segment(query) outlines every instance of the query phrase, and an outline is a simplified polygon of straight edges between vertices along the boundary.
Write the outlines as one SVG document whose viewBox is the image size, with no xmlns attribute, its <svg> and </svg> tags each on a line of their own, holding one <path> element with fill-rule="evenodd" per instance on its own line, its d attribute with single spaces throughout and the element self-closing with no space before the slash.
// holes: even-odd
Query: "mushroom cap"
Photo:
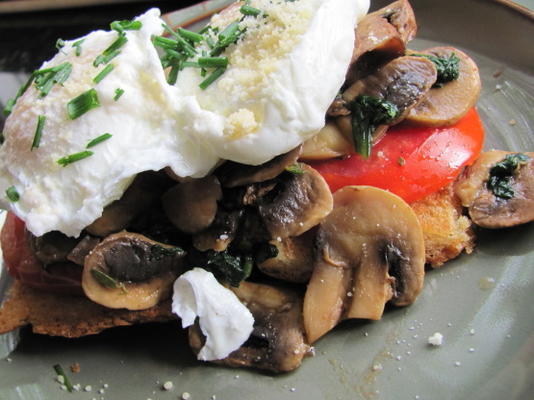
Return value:
<svg viewBox="0 0 534 400">
<path fill-rule="evenodd" d="M 453 53 L 460 59 L 459 66 L 459 75 L 458 79 L 445 83 L 442 87 L 432 88 L 421 102 L 411 109 L 406 117 L 411 123 L 425 126 L 440 127 L 454 124 L 458 121 L 475 105 L 480 93 L 481 87 L 481 82 L 477 65 L 467 54 L 453 47 L 436 47 L 417 53 L 420 54 L 427 54 L 442 57 L 450 57 Z"/>
<path fill-rule="evenodd" d="M 182 271 L 184 252 L 179 250 L 175 247 L 153 241 L 140 234 L 125 232 L 120 232 L 109 236 L 97 245 L 86 258 L 82 275 L 82 287 L 87 297 L 97 303 L 109 308 L 125 308 L 131 310 L 141 310 L 150 308 L 169 297 L 173 282 Z M 107 275 L 116 281 L 117 285 L 105 285 L 96 279 L 94 269 Z"/>
<path fill-rule="evenodd" d="M 398 306 L 411 304 L 422 289 L 424 277 L 425 249 L 422 230 L 416 215 L 407 203 L 399 197 L 389 192 L 371 186 L 348 186 L 334 193 L 334 209 L 320 225 L 317 236 L 315 268 L 307 289 L 304 302 L 304 323 L 310 343 L 316 340 L 336 325 L 340 319 L 350 318 L 380 319 L 387 301 Z"/>
<path fill-rule="evenodd" d="M 487 187 L 487 182 L 489 178 L 491 168 L 507 156 L 516 153 L 498 150 L 492 150 L 481 154 L 475 163 L 467 168 L 455 184 L 455 191 L 461 201 L 463 206 L 468 208 L 469 215 L 475 225 L 491 229 L 504 228 L 534 221 L 534 152 L 523 153 L 530 157 L 530 161 L 519 167 L 515 173 L 511 182 L 511 187 L 515 195 L 509 199 L 497 198 Z"/>
</svg>

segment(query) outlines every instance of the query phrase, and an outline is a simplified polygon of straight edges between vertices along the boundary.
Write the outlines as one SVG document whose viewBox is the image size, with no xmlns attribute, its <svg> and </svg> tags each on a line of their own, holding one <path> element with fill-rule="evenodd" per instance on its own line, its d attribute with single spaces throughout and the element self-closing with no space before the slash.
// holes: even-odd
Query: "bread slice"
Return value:
<svg viewBox="0 0 534 400">
<path fill-rule="evenodd" d="M 434 268 L 442 266 L 445 262 L 456 257 L 463 251 L 470 254 L 473 250 L 475 245 L 475 236 L 472 226 L 472 222 L 467 216 L 463 215 L 463 209 L 459 199 L 454 193 L 452 184 L 428 196 L 423 199 L 411 204 L 421 224 L 423 231 L 425 243 L 426 263 L 430 265 Z"/>
<path fill-rule="evenodd" d="M 171 303 L 170 299 L 159 304 L 149 309 L 140 311 L 132 311 L 124 309 L 110 309 L 99 305 L 84 297 L 62 295 L 50 293 L 33 289 L 15 281 L 11 286 L 0 310 L 0 334 L 5 333 L 26 325 L 31 325 L 34 333 L 73 338 L 87 335 L 96 334 L 108 328 L 119 326 L 126 326 L 140 323 L 169 321 L 177 318 L 171 312 Z"/>
</svg>

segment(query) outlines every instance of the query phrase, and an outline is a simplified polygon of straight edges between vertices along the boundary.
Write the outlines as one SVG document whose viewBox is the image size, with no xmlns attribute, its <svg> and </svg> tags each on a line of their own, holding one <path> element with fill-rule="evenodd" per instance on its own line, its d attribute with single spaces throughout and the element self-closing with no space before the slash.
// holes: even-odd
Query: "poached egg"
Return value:
<svg viewBox="0 0 534 400">
<path fill-rule="evenodd" d="M 17 100 L 4 128 L 5 141 L 0 150 L 0 206 L 11 210 L 26 222 L 27 228 L 36 236 L 55 230 L 77 237 L 82 230 L 101 215 L 104 207 L 121 196 L 135 175 L 141 172 L 169 167 L 178 176 L 202 177 L 214 169 L 222 159 L 248 164 L 258 165 L 292 149 L 316 133 L 324 124 L 324 115 L 343 82 L 352 54 L 356 21 L 365 14 L 369 5 L 368 0 L 302 0 L 293 2 L 261 0 L 253 0 L 250 5 L 263 11 L 261 16 L 239 16 L 241 29 L 247 29 L 240 39 L 223 52 L 230 62 L 223 75 L 203 91 L 199 86 L 203 79 L 198 68 L 185 68 L 179 75 L 175 85 L 169 84 L 152 39 L 164 32 L 158 9 L 152 9 L 136 19 L 142 24 L 141 29 L 124 31 L 127 41 L 120 49 L 120 53 L 106 64 L 95 66 L 94 61 L 118 38 L 116 31 L 95 31 L 78 40 L 69 41 L 51 60 L 44 63 L 42 68 L 54 67 L 67 62 L 72 65 L 72 72 L 62 84 L 55 84 L 44 98 L 33 83 Z M 91 89 L 96 91 L 100 105 L 74 119 L 69 118 L 67 103 Z M 110 138 L 89 149 L 93 155 L 65 165 L 58 162 L 61 158 L 87 150 L 88 142 L 105 134 Z M 232 12 L 213 17 L 211 24 L 222 28 L 234 21 Z M 39 146 L 33 146 L 39 118 L 44 118 Z M 113 68 L 101 81 L 95 83 L 95 77 L 109 65 Z M 5 194 L 10 191 L 18 193 L 18 201 Z M 116 91 L 124 92 L 119 98 Z"/>
</svg>

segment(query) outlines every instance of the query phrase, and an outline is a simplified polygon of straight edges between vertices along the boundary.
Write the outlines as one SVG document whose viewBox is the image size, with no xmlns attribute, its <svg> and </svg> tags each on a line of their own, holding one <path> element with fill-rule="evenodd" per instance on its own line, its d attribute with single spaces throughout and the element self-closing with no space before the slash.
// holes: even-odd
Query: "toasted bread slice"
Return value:
<svg viewBox="0 0 534 400">
<path fill-rule="evenodd" d="M 49 293 L 30 288 L 15 280 L 10 288 L 6 299 L 0 309 L 0 333 L 5 333 L 26 325 L 32 325 L 32 329 L 35 333 L 73 338 L 87 335 L 96 334 L 108 328 L 150 322 L 162 322 L 172 320 L 176 318 L 171 312 L 171 303 L 169 299 L 149 309 L 140 311 L 131 311 L 124 309 L 109 309 L 95 303 L 84 297 L 69 296 Z"/>
<path fill-rule="evenodd" d="M 456 257 L 463 251 L 470 254 L 473 250 L 475 245 L 475 236 L 470 219 L 462 214 L 463 209 L 459 199 L 454 193 L 452 189 L 452 184 L 412 204 L 411 205 L 421 224 L 423 231 L 425 243 L 426 262 L 434 268 L 442 266 L 445 262 Z"/>
</svg>

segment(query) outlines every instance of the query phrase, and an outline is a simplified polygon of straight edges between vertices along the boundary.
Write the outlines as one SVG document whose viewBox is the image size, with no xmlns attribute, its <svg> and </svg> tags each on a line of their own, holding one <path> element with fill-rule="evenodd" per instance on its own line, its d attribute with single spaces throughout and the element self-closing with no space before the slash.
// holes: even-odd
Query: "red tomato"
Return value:
<svg viewBox="0 0 534 400">
<path fill-rule="evenodd" d="M 456 178 L 464 166 L 473 163 L 480 153 L 484 138 L 484 132 L 478 112 L 473 108 L 458 122 L 451 127 L 434 128 L 412 127 L 404 125 L 398 125 L 390 128 L 384 138 L 373 147 L 371 157 L 367 160 L 356 154 L 344 159 L 329 160 L 312 164 L 323 176 L 333 192 L 347 185 L 369 185 L 388 190 L 398 195 L 408 202 L 416 201 L 440 189 Z"/>
<path fill-rule="evenodd" d="M 9 274 L 23 283 L 28 286 L 52 292 L 58 292 L 68 294 L 83 294 L 81 287 L 81 268 L 74 267 L 62 268 L 60 267 L 55 274 L 44 269 L 42 264 L 34 255 L 29 245 L 27 238 L 27 234 L 24 222 L 12 213 L 8 213 L 4 225 L 0 234 L 0 240 L 5 264 Z"/>
</svg>

